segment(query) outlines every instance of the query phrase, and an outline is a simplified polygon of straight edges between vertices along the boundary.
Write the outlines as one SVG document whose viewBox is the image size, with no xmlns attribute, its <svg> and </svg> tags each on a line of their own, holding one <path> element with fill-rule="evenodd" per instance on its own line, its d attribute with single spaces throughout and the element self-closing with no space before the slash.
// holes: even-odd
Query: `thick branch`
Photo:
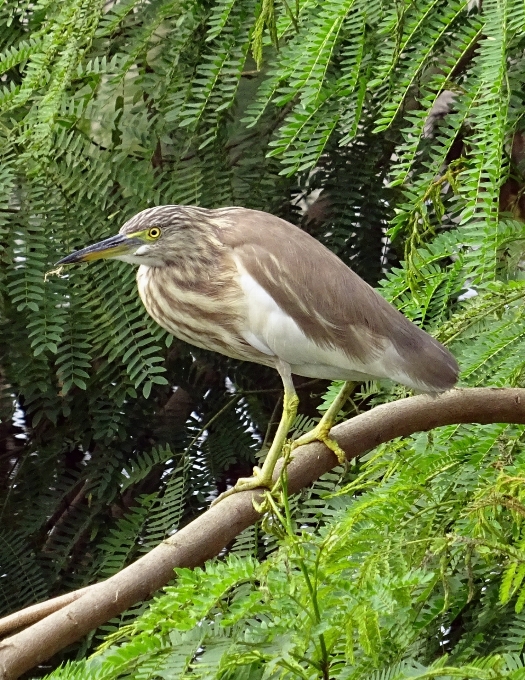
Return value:
<svg viewBox="0 0 525 680">
<path fill-rule="evenodd" d="M 43 616 L 41 620 L 0 643 L 0 679 L 13 680 L 103 623 L 155 592 L 172 578 L 174 567 L 194 567 L 215 556 L 243 530 L 259 518 L 251 499 L 261 497 L 258 492 L 248 491 L 231 496 L 209 510 L 133 564 L 105 581 L 45 603 L 31 607 L 7 618 L 19 626 L 35 620 L 35 616 Z M 332 434 L 351 459 L 389 440 L 444 425 L 463 423 L 525 423 L 525 389 L 472 388 L 452 391 L 438 397 L 418 396 L 379 406 L 334 428 Z M 315 443 L 299 448 L 288 469 L 288 489 L 294 493 L 311 483 L 338 463 L 335 457 L 323 444 Z M 3 625 L 0 621 L 0 630 L 12 630 L 16 625 Z"/>
<path fill-rule="evenodd" d="M 22 610 L 13 613 L 0 619 L 0 637 L 21 628 L 30 625 L 39 621 L 50 614 L 61 609 L 66 605 L 78 599 L 94 586 L 88 586 L 28 607 Z"/>
</svg>

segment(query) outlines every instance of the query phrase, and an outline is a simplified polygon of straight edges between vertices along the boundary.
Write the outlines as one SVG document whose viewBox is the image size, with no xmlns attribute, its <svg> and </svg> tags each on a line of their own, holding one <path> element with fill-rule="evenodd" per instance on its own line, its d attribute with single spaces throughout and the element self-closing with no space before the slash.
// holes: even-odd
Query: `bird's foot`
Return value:
<svg viewBox="0 0 525 680">
<path fill-rule="evenodd" d="M 236 493 L 243 491 L 253 490 L 258 488 L 272 490 L 274 486 L 271 473 L 269 474 L 263 469 L 265 468 L 254 467 L 252 477 L 244 478 L 239 478 L 234 486 L 221 494 L 211 503 L 212 507 L 227 497 Z"/>
<path fill-rule="evenodd" d="M 346 454 L 344 451 L 334 439 L 330 437 L 330 431 L 333 423 L 324 421 L 322 419 L 313 430 L 304 434 L 300 437 L 292 442 L 292 451 L 298 447 L 317 441 L 324 443 L 336 456 L 341 465 L 347 465 L 347 459 Z"/>
<path fill-rule="evenodd" d="M 256 511 L 263 514 L 269 510 L 273 504 L 269 502 L 271 497 L 278 500 L 279 494 L 283 487 L 282 477 L 290 460 L 292 448 L 292 442 L 286 441 L 282 447 L 282 455 L 283 465 L 280 476 L 274 481 L 273 476 L 273 472 L 275 468 L 275 462 L 269 462 L 267 457 L 262 468 L 254 467 L 252 477 L 246 478 L 239 478 L 234 486 L 221 494 L 210 505 L 214 506 L 225 498 L 238 492 L 243 491 L 258 489 L 264 490 L 264 496 L 261 503 L 257 502 L 253 497 L 252 503 Z"/>
<path fill-rule="evenodd" d="M 343 386 L 319 422 L 313 430 L 304 434 L 292 443 L 292 450 L 300 446 L 317 441 L 323 442 L 336 456 L 340 464 L 346 466 L 347 462 L 346 454 L 336 441 L 330 437 L 330 431 L 336 421 L 336 418 L 350 396 L 355 386 L 354 382 L 346 381 Z"/>
</svg>

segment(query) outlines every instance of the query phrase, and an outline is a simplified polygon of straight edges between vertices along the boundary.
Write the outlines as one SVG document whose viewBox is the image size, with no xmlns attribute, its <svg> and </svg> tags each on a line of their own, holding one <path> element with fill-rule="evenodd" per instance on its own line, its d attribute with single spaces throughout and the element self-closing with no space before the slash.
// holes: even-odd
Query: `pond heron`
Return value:
<svg viewBox="0 0 525 680">
<path fill-rule="evenodd" d="M 230 492 L 272 486 L 272 474 L 297 411 L 298 401 L 291 374 L 331 380 L 358 381 L 387 378 L 419 391 L 437 394 L 455 386 L 459 368 L 451 352 L 399 312 L 329 250 L 301 229 L 269 213 L 237 207 L 214 209 L 174 205 L 145 209 L 126 222 L 115 236 L 66 256 L 58 265 L 112 258 L 139 265 L 137 276 L 139 294 L 150 316 L 170 333 L 190 344 L 240 360 L 251 361 L 277 369 L 284 385 L 283 414 L 275 437 L 261 469 L 256 467 L 252 477 L 239 479 Z M 297 445 L 318 439 L 326 443 L 342 462 L 345 454 L 329 436 L 330 429 L 351 390 L 349 381 L 313 431 L 298 439 Z"/>
</svg>

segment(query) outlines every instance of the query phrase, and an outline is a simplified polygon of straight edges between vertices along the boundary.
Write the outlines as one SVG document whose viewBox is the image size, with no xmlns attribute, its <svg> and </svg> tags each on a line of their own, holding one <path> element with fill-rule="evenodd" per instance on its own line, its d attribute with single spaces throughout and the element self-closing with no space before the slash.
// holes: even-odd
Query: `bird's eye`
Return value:
<svg viewBox="0 0 525 680">
<path fill-rule="evenodd" d="M 158 227 L 153 227 L 148 230 L 148 236 L 153 239 L 157 239 L 161 234 L 161 229 Z"/>
</svg>

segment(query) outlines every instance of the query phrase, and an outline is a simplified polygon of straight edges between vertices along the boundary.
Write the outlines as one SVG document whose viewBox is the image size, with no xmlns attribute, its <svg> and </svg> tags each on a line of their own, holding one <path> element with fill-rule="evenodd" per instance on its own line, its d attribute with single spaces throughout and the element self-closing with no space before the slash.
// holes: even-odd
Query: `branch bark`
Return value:
<svg viewBox="0 0 525 680">
<path fill-rule="evenodd" d="M 261 492 L 247 491 L 228 497 L 131 565 L 105 581 L 31 607 L 0 620 L 0 631 L 5 633 L 29 624 L 28 628 L 0 642 L 0 679 L 13 680 L 137 602 L 149 596 L 172 579 L 174 567 L 194 567 L 217 555 L 243 530 L 260 517 L 253 507 L 252 499 L 260 500 Z M 451 391 L 437 397 L 422 395 L 379 406 L 333 428 L 332 434 L 351 460 L 384 442 L 444 425 L 467 423 L 487 424 L 496 422 L 525 424 L 525 389 L 499 388 L 472 388 Z M 291 493 L 295 493 L 338 464 L 335 456 L 320 442 L 298 448 L 288 468 L 288 488 Z"/>
</svg>

